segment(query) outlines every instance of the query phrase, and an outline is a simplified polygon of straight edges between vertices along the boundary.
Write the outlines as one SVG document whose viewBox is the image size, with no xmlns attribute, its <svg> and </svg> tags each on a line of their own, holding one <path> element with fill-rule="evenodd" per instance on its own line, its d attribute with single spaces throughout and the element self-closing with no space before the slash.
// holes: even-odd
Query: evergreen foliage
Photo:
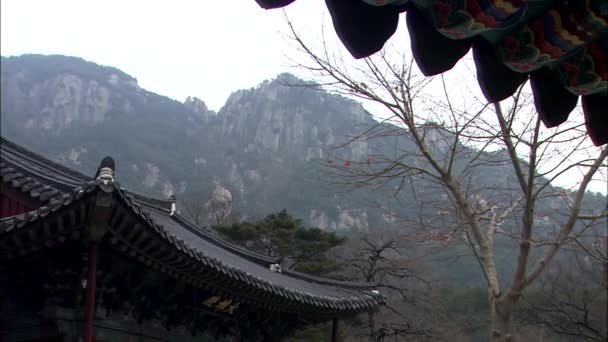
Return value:
<svg viewBox="0 0 608 342">
<path fill-rule="evenodd" d="M 247 221 L 226 225 L 218 225 L 213 228 L 226 238 L 252 250 L 270 257 L 280 259 L 284 267 L 305 273 L 317 275 L 329 273 L 338 269 L 339 265 L 334 258 L 330 257 L 327 252 L 344 242 L 344 238 L 340 238 L 334 232 L 327 232 L 317 228 L 305 227 L 301 220 L 290 215 L 285 209 L 280 212 L 268 215 L 262 220 L 254 222 Z"/>
</svg>

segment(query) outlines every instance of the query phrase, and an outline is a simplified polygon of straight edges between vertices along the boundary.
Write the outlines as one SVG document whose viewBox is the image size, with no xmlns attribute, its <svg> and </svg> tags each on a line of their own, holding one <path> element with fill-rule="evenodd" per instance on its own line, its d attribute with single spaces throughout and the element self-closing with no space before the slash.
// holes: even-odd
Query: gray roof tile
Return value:
<svg viewBox="0 0 608 342">
<path fill-rule="evenodd" d="M 306 306 L 336 311 L 359 311 L 372 309 L 385 301 L 384 297 L 370 292 L 374 285 L 345 282 L 311 276 L 287 270 L 280 273 L 269 270 L 269 265 L 277 261 L 270 258 L 253 253 L 222 239 L 205 229 L 193 225 L 178 214 L 170 215 L 172 201 L 153 198 L 132 193 L 114 184 L 115 199 L 122 203 L 150 232 L 170 243 L 176 250 L 183 253 L 181 259 L 190 259 L 205 267 L 210 268 L 239 283 L 272 297 L 282 298 L 288 302 L 298 302 L 305 305 L 297 310 L 306 310 Z M 100 182 L 41 157 L 3 138 L 1 144 L 2 152 L 0 164 L 0 175 L 5 183 L 9 182 L 13 187 L 30 193 L 30 195 L 48 204 L 32 212 L 0 221 L 0 235 L 16 228 L 23 228 L 30 221 L 35 221 L 65 207 L 75 205 L 84 195 L 98 191 Z"/>
</svg>

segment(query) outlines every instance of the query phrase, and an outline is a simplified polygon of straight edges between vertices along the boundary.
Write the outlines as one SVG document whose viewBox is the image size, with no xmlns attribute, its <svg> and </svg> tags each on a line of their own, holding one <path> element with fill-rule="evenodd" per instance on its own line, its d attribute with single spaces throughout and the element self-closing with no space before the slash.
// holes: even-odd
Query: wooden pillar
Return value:
<svg viewBox="0 0 608 342">
<path fill-rule="evenodd" d="M 337 318 L 334 318 L 332 321 L 332 327 L 331 342 L 338 342 L 338 324 L 339 322 Z"/>
<path fill-rule="evenodd" d="M 89 215 L 88 236 L 89 245 L 85 307 L 85 314 L 83 328 L 83 342 L 93 342 L 93 324 L 95 316 L 96 277 L 99 249 L 103 237 L 106 233 L 110 219 L 111 208 L 113 203 L 114 179 L 114 163 L 113 159 L 109 157 L 105 157 L 102 161 L 98 169 L 95 177 L 99 183 L 98 188 L 99 190 L 96 196 L 94 204 Z"/>
<path fill-rule="evenodd" d="M 99 242 L 95 241 L 90 243 L 88 257 L 88 265 L 86 285 L 85 312 L 83 331 L 83 342 L 93 342 L 93 323 L 95 315 L 95 305 L 96 283 L 96 276 Z"/>
</svg>

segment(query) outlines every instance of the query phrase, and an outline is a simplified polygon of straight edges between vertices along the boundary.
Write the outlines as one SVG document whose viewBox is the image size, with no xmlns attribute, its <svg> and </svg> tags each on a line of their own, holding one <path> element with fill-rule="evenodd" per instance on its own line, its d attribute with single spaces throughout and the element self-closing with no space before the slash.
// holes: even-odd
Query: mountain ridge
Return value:
<svg viewBox="0 0 608 342">
<path fill-rule="evenodd" d="M 358 103 L 346 98 L 321 92 L 304 87 L 285 87 L 284 82 L 306 83 L 285 73 L 273 80 L 268 80 L 253 88 L 235 91 L 219 112 L 209 111 L 202 100 L 190 96 L 182 103 L 138 87 L 135 78 L 115 68 L 100 66 L 79 58 L 60 56 L 27 55 L 22 57 L 2 57 L 2 135 L 64 164 L 89 174 L 101 155 L 114 155 L 125 184 L 150 195 L 186 194 L 208 200 L 217 185 L 229 189 L 233 195 L 236 210 L 246 217 L 261 217 L 269 212 L 287 207 L 312 224 L 318 224 L 330 229 L 347 228 L 340 222 L 337 208 L 330 219 L 321 209 L 311 207 L 317 200 L 310 200 L 306 210 L 298 210 L 302 198 L 281 199 L 283 193 L 291 197 L 301 197 L 301 187 L 309 188 L 317 177 L 311 164 L 323 158 L 324 150 L 349 131 L 334 121 L 356 117 L 352 124 L 373 123 L 371 116 Z M 335 197 L 316 186 L 315 196 L 324 197 L 327 204 Z M 306 185 L 294 185 L 290 179 L 295 179 Z M 342 216 L 348 218 L 353 215 L 343 210 Z"/>
<path fill-rule="evenodd" d="M 227 210 L 225 217 L 241 219 L 260 219 L 271 213 L 285 209 L 308 225 L 347 234 L 352 230 L 381 234 L 390 229 L 402 234 L 417 229 L 402 222 L 414 222 L 424 215 L 437 215 L 450 200 L 444 189 L 423 179 L 412 178 L 408 190 L 394 194 L 401 180 L 395 179 L 373 190 L 337 186 L 327 174 L 327 164 L 366 160 L 373 155 L 391 155 L 411 149 L 413 143 L 405 130 L 392 126 L 383 127 L 400 131 L 378 139 L 357 139 L 336 149 L 367 129 L 381 125 L 357 101 L 323 91 L 313 83 L 284 73 L 255 87 L 234 91 L 218 112 L 209 110 L 203 100 L 190 96 L 183 103 L 140 88 L 135 78 L 115 68 L 100 66 L 82 59 L 62 56 L 29 55 L 24 57 L 1 57 L 0 90 L 1 135 L 67 167 L 92 176 L 102 158 L 109 154 L 115 159 L 117 180 L 132 191 L 161 198 L 176 194 L 179 210 L 185 215 L 192 208 L 208 211 L 218 207 Z M 489 166 L 474 176 L 480 204 L 489 199 L 494 203 L 510 199 L 508 190 L 516 184 L 511 165 L 505 162 L 505 150 L 484 154 Z M 473 284 L 483 276 L 474 265 L 475 259 L 469 258 L 454 267 L 437 260 L 433 266 L 462 286 Z M 561 201 L 546 200 L 534 214 L 539 227 L 535 234 L 554 229 L 548 217 L 559 216 Z M 435 255 L 438 259 L 459 258 L 458 253 L 469 253 L 467 247 L 461 243 L 454 248 Z M 420 127 L 439 142 L 446 137 L 430 122 Z M 445 234 L 445 227 L 425 225 L 422 234 Z M 604 195 L 589 195 L 588 202 L 607 203 Z M 213 225 L 213 215 L 205 214 L 199 224 Z M 514 266 L 505 260 L 498 266 L 503 270 Z M 454 168 L 463 167 L 457 159 Z"/>
<path fill-rule="evenodd" d="M 320 90 L 314 83 L 286 74 L 262 82 L 258 86 L 233 92 L 218 112 L 209 110 L 203 100 L 189 96 L 183 103 L 140 88 L 135 78 L 113 67 L 101 66 L 77 57 L 32 55 L 16 57 L 2 57 L 1 90 L 2 135 L 81 172 L 92 174 L 102 156 L 111 155 L 117 160 L 117 172 L 123 184 L 142 193 L 163 197 L 173 193 L 184 200 L 208 203 L 216 193 L 229 192 L 233 211 L 243 218 L 260 218 L 271 212 L 287 208 L 308 224 L 334 230 L 356 229 L 365 230 L 395 225 L 380 208 L 398 205 L 403 217 L 416 212 L 418 205 L 412 195 L 407 193 L 397 202 L 391 204 L 385 192 L 356 191 L 327 191 L 321 175 L 321 162 L 336 157 L 341 160 L 365 160 L 368 155 L 383 153 L 387 155 L 394 149 L 407 150 L 411 145 L 406 134 L 380 140 L 357 140 L 336 151 L 334 147 L 378 123 L 362 106 L 354 100 Z M 488 169 L 482 182 L 508 186 L 512 171 L 508 166 Z M 430 190 L 430 198 L 441 198 L 444 193 L 440 190 Z"/>
</svg>

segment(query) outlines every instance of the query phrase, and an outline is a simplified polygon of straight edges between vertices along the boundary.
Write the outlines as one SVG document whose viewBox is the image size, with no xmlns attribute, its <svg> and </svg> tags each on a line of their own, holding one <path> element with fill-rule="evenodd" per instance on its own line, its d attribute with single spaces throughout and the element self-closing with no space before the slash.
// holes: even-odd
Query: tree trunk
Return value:
<svg viewBox="0 0 608 342">
<path fill-rule="evenodd" d="M 490 340 L 494 342 L 514 342 L 515 340 L 512 330 L 512 311 L 514 303 L 513 299 L 508 297 L 492 298 L 490 302 L 492 312 L 491 313 L 492 323 Z"/>
</svg>

